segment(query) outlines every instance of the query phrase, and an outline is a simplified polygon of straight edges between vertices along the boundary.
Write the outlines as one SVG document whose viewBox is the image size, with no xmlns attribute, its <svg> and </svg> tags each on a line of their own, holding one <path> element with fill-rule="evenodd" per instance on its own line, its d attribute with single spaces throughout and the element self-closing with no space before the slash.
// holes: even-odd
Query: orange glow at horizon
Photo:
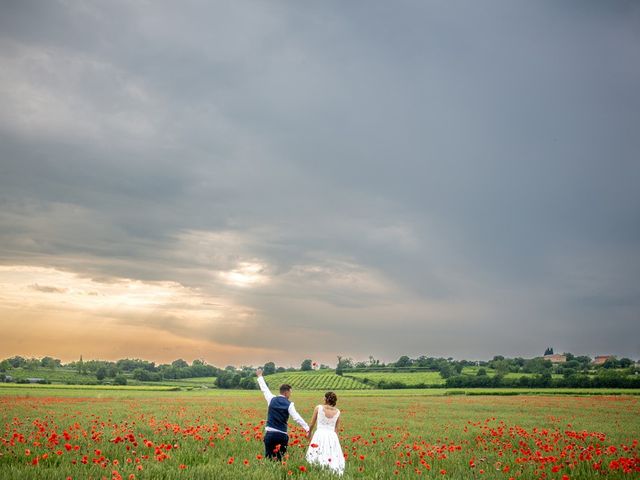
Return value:
<svg viewBox="0 0 640 480">
<path fill-rule="evenodd" d="M 175 282 L 143 282 L 136 280 L 124 279 L 102 282 L 51 268 L 24 266 L 0 266 L 0 350 L 4 359 L 14 355 L 41 357 L 49 355 L 67 362 L 77 360 L 82 354 L 85 359 L 116 360 L 122 358 L 141 358 L 160 363 L 182 358 L 188 361 L 198 358 L 219 366 L 252 362 L 261 363 L 265 358 L 281 356 L 283 352 L 232 345 L 214 340 L 216 329 L 222 328 L 230 322 L 241 323 L 252 314 L 247 308 L 219 298 L 213 298 Z"/>
</svg>

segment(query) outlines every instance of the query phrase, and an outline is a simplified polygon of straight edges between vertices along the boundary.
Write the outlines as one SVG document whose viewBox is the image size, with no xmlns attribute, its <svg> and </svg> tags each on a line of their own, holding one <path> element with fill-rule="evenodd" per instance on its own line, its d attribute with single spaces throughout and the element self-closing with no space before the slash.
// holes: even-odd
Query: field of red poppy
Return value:
<svg viewBox="0 0 640 480">
<path fill-rule="evenodd" d="M 345 392 L 339 395 L 339 406 L 343 413 L 340 436 L 347 463 L 344 478 L 539 479 L 640 479 L 640 398 L 633 396 L 427 396 L 370 392 L 370 396 Z M 308 443 L 298 427 L 292 427 L 289 454 L 283 463 L 265 461 L 262 440 L 266 403 L 259 392 L 216 391 L 208 393 L 182 392 L 79 392 L 75 395 L 38 391 L 28 396 L 21 392 L 0 394 L 0 479 L 236 479 L 335 478 L 305 463 L 304 456 Z M 293 398 L 300 413 L 309 419 L 313 406 L 321 401 L 319 392 L 295 392 Z"/>
</svg>

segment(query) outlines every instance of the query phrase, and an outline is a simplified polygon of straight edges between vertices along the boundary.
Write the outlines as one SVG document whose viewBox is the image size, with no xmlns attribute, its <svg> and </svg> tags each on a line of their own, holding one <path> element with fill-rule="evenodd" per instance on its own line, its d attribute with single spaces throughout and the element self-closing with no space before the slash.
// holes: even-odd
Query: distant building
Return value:
<svg viewBox="0 0 640 480">
<path fill-rule="evenodd" d="M 601 356 L 596 356 L 592 363 L 595 365 L 603 365 L 607 360 L 611 359 L 615 359 L 615 357 L 611 355 L 599 355 Z"/>
<path fill-rule="evenodd" d="M 565 355 L 557 354 L 549 354 L 542 357 L 546 360 L 548 360 L 554 363 L 564 363 L 567 361 Z"/>
</svg>

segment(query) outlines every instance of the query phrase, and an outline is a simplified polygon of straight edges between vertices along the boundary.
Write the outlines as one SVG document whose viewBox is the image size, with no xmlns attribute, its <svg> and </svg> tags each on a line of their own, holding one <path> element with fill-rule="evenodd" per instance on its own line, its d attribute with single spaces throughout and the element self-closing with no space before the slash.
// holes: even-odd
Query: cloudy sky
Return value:
<svg viewBox="0 0 640 480">
<path fill-rule="evenodd" d="M 157 361 L 202 358 L 216 365 L 275 363 L 296 366 L 305 357 L 335 365 L 336 354 L 393 361 L 403 354 L 485 359 L 497 354 L 532 357 L 551 345 L 557 351 L 640 357 L 640 4 L 632 1 L 349 1 L 9 1 L 0 3 L 0 357 L 54 355 L 61 359 L 139 357 Z"/>
</svg>

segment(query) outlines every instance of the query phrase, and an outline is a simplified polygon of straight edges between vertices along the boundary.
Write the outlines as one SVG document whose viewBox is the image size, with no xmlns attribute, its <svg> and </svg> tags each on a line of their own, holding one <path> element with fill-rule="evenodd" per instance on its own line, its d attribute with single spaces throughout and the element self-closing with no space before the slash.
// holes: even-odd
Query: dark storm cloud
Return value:
<svg viewBox="0 0 640 480">
<path fill-rule="evenodd" d="M 404 353 L 485 357 L 494 353 L 534 355 L 548 345 L 581 353 L 639 356 L 640 276 L 640 130 L 640 8 L 633 2 L 406 2 L 392 4 L 384 2 L 223 2 L 209 3 L 79 2 L 4 2 L 0 19 L 0 98 L 6 107 L 0 114 L 0 254 L 2 263 L 51 266 L 108 282 L 110 277 L 177 282 L 230 300 L 256 313 L 225 328 L 192 330 L 190 334 L 250 347 L 290 345 L 294 359 L 313 348 L 329 359 L 336 353 L 394 358 Z M 243 269 L 253 269 L 269 281 L 242 289 L 226 280 L 246 281 Z M 169 315 L 156 327 L 177 333 L 179 321 Z M 289 330 L 284 339 L 264 332 Z M 135 321 L 154 323 L 152 315 Z"/>
</svg>

